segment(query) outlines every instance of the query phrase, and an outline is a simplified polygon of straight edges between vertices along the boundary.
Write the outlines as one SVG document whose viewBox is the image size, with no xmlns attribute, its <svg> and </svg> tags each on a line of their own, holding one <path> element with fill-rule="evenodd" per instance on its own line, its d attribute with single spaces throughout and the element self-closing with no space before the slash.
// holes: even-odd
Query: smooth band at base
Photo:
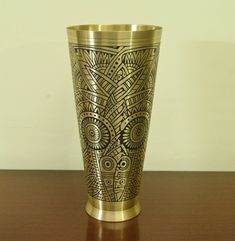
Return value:
<svg viewBox="0 0 235 241">
<path fill-rule="evenodd" d="M 125 221 L 131 219 L 135 217 L 140 213 L 141 209 L 140 203 L 138 197 L 135 198 L 127 201 L 117 202 L 109 202 L 101 201 L 92 197 L 88 195 L 88 200 L 85 208 L 87 213 L 92 217 L 99 220 L 103 221 L 112 222 L 118 222 Z"/>
</svg>

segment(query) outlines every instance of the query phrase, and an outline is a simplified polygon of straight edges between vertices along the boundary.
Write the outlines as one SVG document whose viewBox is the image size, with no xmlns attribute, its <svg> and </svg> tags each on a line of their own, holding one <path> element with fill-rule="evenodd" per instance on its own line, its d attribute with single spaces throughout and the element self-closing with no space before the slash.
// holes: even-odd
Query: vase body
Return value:
<svg viewBox="0 0 235 241">
<path fill-rule="evenodd" d="M 88 192 L 88 200 L 86 206 L 86 211 L 90 216 L 103 221 L 119 222 L 130 219 L 138 215 L 141 210 L 138 197 L 140 186 L 150 121 L 153 100 L 161 33 L 161 28 L 153 25 L 79 25 L 67 28 L 73 79 L 74 90 L 84 167 Z"/>
</svg>

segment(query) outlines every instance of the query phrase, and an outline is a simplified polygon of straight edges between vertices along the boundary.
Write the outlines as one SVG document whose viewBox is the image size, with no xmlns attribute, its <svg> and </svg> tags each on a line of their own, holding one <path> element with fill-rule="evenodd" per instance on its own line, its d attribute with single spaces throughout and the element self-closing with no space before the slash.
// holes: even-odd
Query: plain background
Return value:
<svg viewBox="0 0 235 241">
<path fill-rule="evenodd" d="M 91 23 L 131 23 L 154 24 L 163 26 L 163 31 L 154 102 L 148 145 L 145 162 L 145 170 L 158 170 L 235 171 L 235 6 L 235 2 L 231 0 L 199 0 L 195 1 L 185 0 L 147 0 L 143 1 L 123 0 L 116 1 L 104 0 L 76 0 L 58 1 L 42 0 L 38 1 L 28 0 L 15 1 L 9 0 L 0 0 L 0 169 L 79 169 L 83 168 L 76 118 L 66 32 L 65 28 L 69 25 Z"/>
</svg>

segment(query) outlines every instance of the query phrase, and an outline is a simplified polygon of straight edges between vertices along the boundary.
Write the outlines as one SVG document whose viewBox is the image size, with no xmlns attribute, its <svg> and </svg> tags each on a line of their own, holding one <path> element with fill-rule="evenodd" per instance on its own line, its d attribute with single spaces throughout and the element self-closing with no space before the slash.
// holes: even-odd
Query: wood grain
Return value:
<svg viewBox="0 0 235 241">
<path fill-rule="evenodd" d="M 133 220 L 121 223 L 108 223 L 97 221 L 87 216 L 84 210 L 86 198 L 86 191 L 82 171 L 0 171 L 0 241 L 126 241 L 226 241 L 235 241 L 235 173 L 211 172 L 144 172 L 141 190 L 142 213 Z"/>
</svg>

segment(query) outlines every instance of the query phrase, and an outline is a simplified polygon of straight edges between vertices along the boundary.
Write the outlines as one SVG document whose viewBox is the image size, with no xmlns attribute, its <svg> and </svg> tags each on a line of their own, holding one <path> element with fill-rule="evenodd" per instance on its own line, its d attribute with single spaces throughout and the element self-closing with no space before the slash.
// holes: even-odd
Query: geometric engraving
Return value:
<svg viewBox="0 0 235 241">
<path fill-rule="evenodd" d="M 159 44 L 142 47 L 118 46 L 114 47 L 94 46 L 88 46 L 69 43 L 73 78 L 74 91 L 78 120 L 86 178 L 88 186 L 88 193 L 93 197 L 100 200 L 105 201 L 115 202 L 128 200 L 134 198 L 139 192 L 147 139 L 152 106 L 159 49 Z"/>
</svg>

